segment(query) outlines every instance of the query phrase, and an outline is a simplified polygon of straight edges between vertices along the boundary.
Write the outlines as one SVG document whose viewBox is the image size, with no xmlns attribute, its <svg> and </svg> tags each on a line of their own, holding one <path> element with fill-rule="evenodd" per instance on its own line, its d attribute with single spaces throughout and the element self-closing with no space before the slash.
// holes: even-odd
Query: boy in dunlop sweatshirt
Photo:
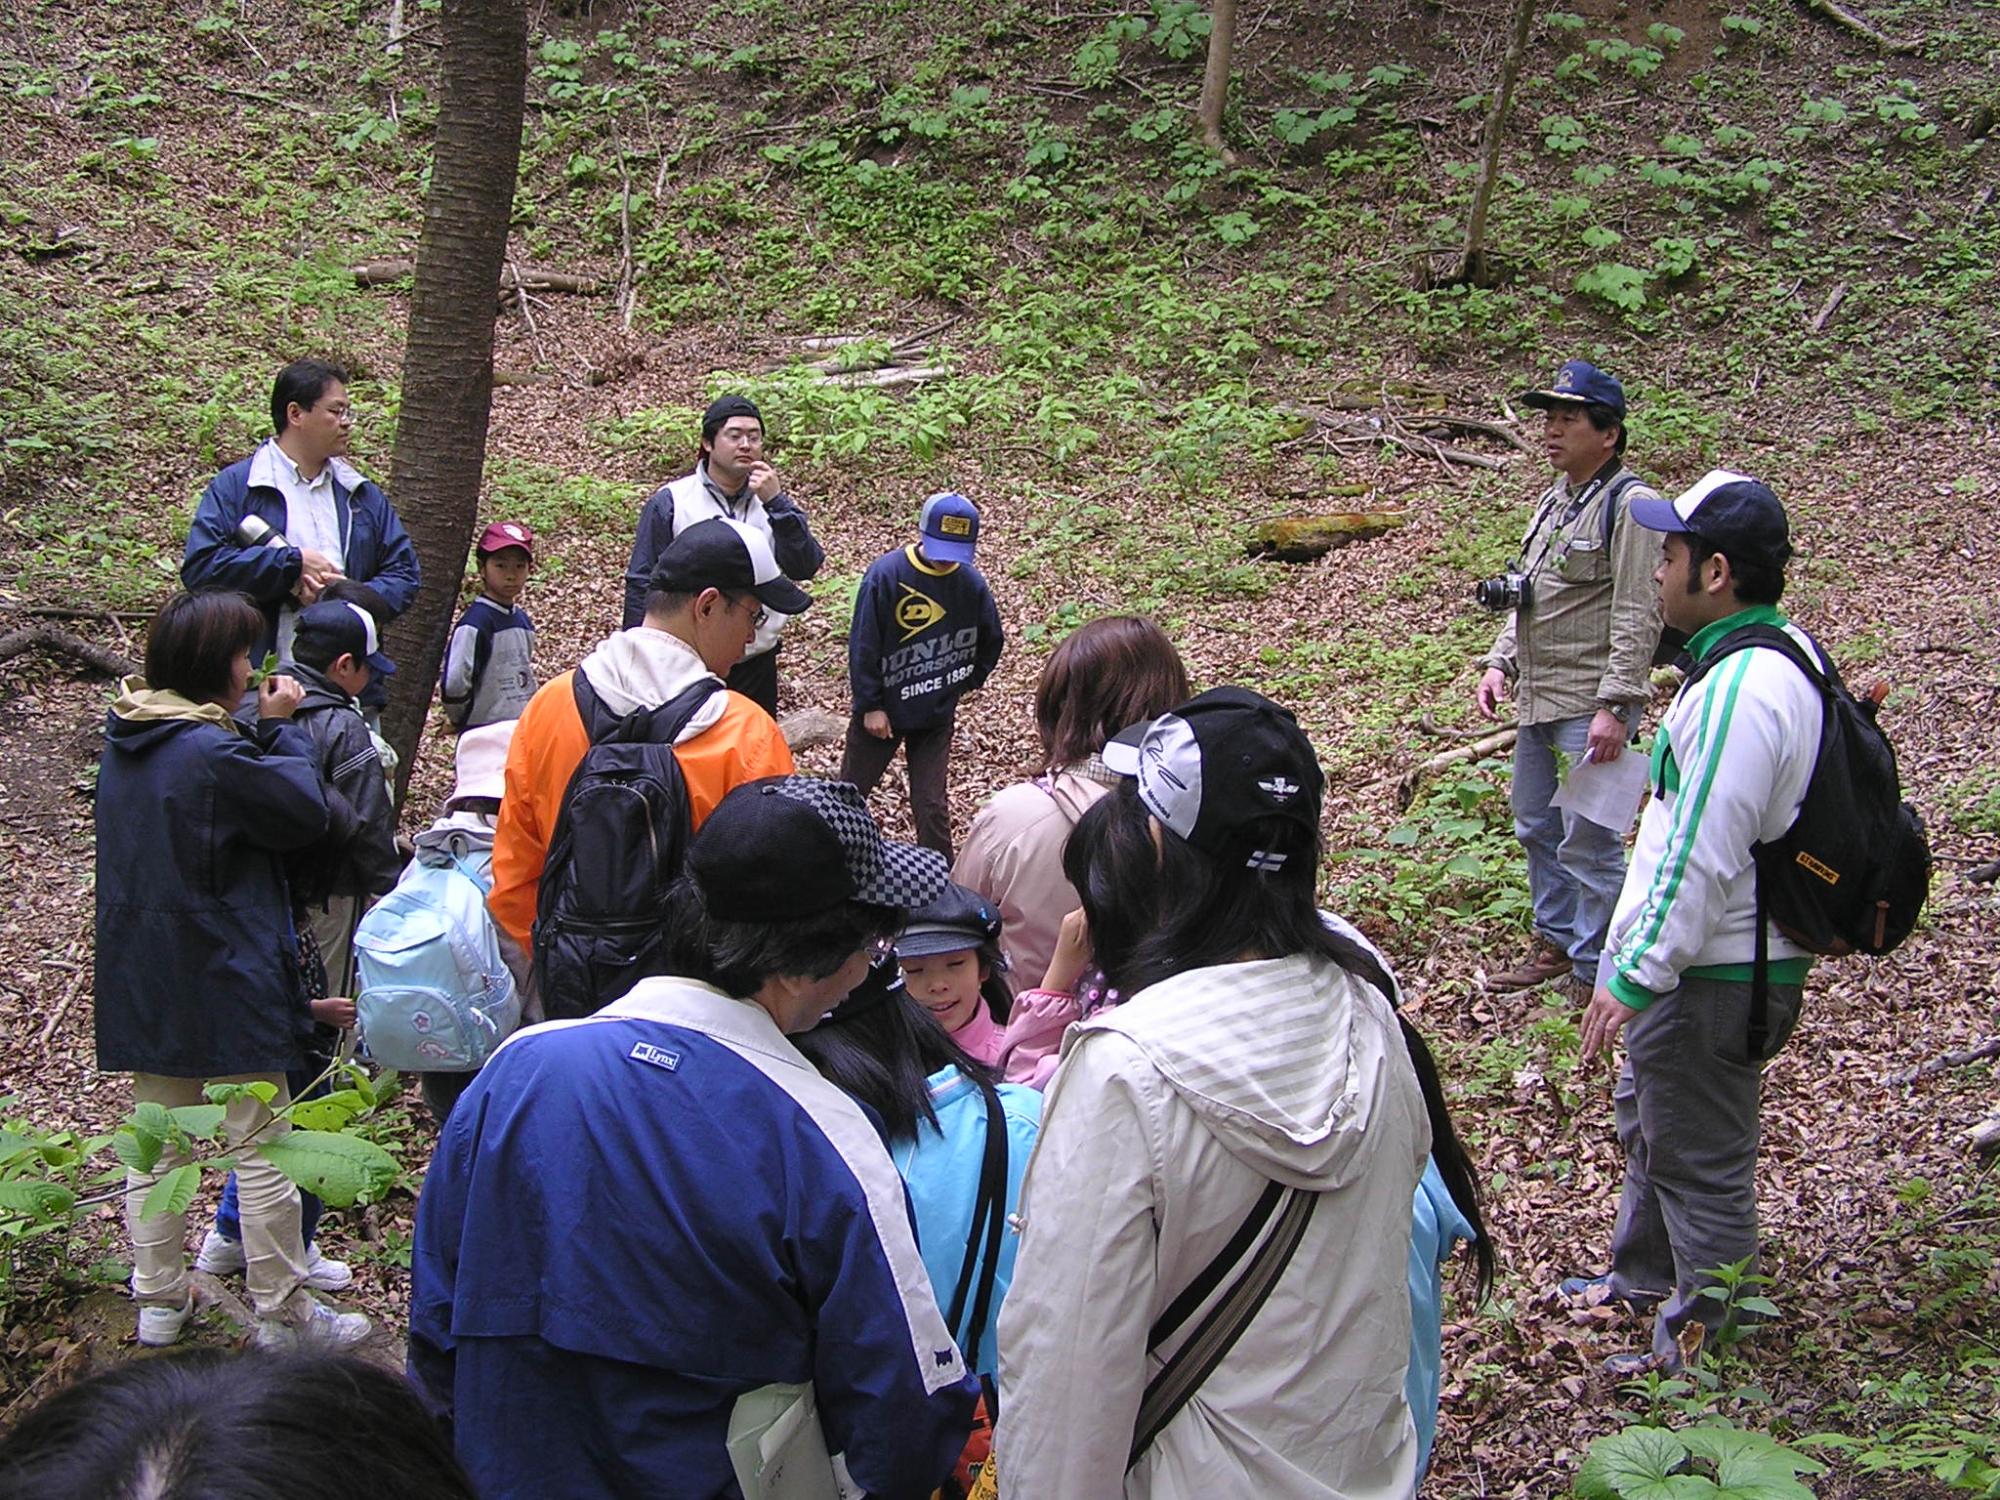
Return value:
<svg viewBox="0 0 2000 1500">
<path fill-rule="evenodd" d="M 1587 1301 L 1608 1296 L 1637 1309 L 1658 1304 L 1651 1354 L 1614 1355 L 1606 1367 L 1620 1376 L 1679 1367 L 1689 1323 L 1714 1324 L 1725 1316 L 1724 1303 L 1701 1294 L 1712 1268 L 1756 1256 L 1759 1244 L 1755 1187 L 1762 1066 L 1784 1046 L 1795 1024 L 1810 956 L 1772 926 L 1768 933 L 1767 1032 L 1759 1046 L 1750 1037 L 1756 929 L 1755 844 L 1782 838 L 1797 816 L 1817 760 L 1823 710 L 1820 691 L 1783 652 L 1755 646 L 1735 652 L 1682 689 L 1662 719 L 1652 754 L 1652 788 L 1581 1033 L 1585 1066 L 1623 1034 L 1626 1059 L 1612 1096 L 1627 1167 L 1606 1276 L 1566 1280 L 1563 1293 Z M 1777 608 L 1791 551 L 1786 513 L 1769 487 L 1738 473 L 1715 469 L 1675 500 L 1635 497 L 1629 514 L 1636 524 L 1665 535 L 1656 577 L 1665 622 L 1689 634 L 1687 653 L 1699 663 L 1733 631 L 1752 623 L 1780 626 L 1823 663 L 1823 654 Z"/>
<path fill-rule="evenodd" d="M 946 492 L 929 496 L 920 510 L 918 542 L 882 555 L 870 566 L 857 593 L 849 641 L 852 710 L 840 776 L 868 793 L 877 785 L 900 743 L 905 745 L 917 842 L 951 858 L 951 839 L 947 798 L 948 762 L 958 699 L 983 685 L 1001 654 L 1004 633 L 986 580 L 972 564 L 980 523 L 977 508 L 962 495 Z"/>
</svg>

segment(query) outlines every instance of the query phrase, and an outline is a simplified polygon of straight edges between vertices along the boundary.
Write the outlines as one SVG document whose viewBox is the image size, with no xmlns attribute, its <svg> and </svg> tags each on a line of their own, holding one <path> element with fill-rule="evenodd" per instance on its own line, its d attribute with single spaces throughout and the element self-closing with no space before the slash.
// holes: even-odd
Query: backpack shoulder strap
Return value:
<svg viewBox="0 0 2000 1500">
<path fill-rule="evenodd" d="M 947 1325 L 956 1336 L 969 1297 L 972 1315 L 963 1352 L 967 1368 L 974 1369 L 997 1278 L 997 1267 L 1004 1224 L 1009 1155 L 1004 1109 L 993 1084 L 981 1078 L 977 1082 L 985 1104 L 986 1132 L 981 1174 L 965 1254 L 947 1315 Z M 984 1259 L 979 1258 L 983 1239 Z"/>
<path fill-rule="evenodd" d="M 716 692 L 727 690 L 723 682 L 714 676 L 704 675 L 675 697 L 645 716 L 649 720 L 643 738 L 648 742 L 672 745 L 686 726 Z"/>
<path fill-rule="evenodd" d="M 1637 473 L 1626 471 L 1612 482 L 1605 497 L 1602 515 L 1602 541 L 1605 548 L 1609 548 L 1617 515 L 1629 490 L 1643 481 Z"/>
<path fill-rule="evenodd" d="M 622 717 L 611 714 L 580 667 L 572 673 L 573 693 L 579 715 L 592 745 L 621 741 L 671 744 L 713 693 L 724 688 L 720 679 L 705 674 L 668 702 L 650 710 L 638 710 Z"/>
<path fill-rule="evenodd" d="M 1755 622 L 1730 631 L 1690 670 L 1685 685 L 1692 685 L 1728 656 L 1753 647 L 1767 647 L 1785 655 L 1822 693 L 1841 685 L 1838 673 L 1828 664 L 1824 666 L 1788 632 L 1775 625 Z"/>
</svg>

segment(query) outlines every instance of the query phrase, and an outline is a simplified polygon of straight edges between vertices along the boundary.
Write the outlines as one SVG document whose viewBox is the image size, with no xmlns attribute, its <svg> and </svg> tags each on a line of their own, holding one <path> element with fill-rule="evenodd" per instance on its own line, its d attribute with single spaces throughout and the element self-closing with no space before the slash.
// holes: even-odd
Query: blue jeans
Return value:
<svg viewBox="0 0 2000 1500">
<path fill-rule="evenodd" d="M 1568 953 L 1578 978 L 1594 983 L 1606 931 L 1625 877 L 1625 855 L 1621 831 L 1615 831 L 1549 805 L 1560 783 L 1555 752 L 1561 749 L 1573 764 L 1582 760 L 1586 750 L 1589 716 L 1523 726 L 1516 742 L 1511 794 L 1516 834 L 1526 854 L 1535 929 L 1546 941 Z"/>
</svg>

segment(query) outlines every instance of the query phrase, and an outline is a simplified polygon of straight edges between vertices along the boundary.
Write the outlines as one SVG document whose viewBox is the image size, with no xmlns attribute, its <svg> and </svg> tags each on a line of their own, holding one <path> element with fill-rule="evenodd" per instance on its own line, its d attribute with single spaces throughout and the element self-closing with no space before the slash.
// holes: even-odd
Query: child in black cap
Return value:
<svg viewBox="0 0 2000 1500">
<path fill-rule="evenodd" d="M 988 1066 L 998 1063 L 1011 1000 L 1002 976 L 1008 967 L 1000 946 L 1002 922 L 995 908 L 976 892 L 950 882 L 936 899 L 913 913 L 897 940 L 896 951 L 909 996 L 933 1017 L 961 1050 Z"/>
</svg>

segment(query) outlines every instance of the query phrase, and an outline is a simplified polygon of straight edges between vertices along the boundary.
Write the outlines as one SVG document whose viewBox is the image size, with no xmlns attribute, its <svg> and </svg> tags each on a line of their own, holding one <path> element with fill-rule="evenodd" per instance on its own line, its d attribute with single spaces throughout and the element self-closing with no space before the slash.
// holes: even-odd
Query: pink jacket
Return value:
<svg viewBox="0 0 2000 1500">
<path fill-rule="evenodd" d="M 1102 975 L 1095 971 L 1087 971 L 1076 993 L 1035 987 L 1016 995 L 1008 1024 L 1000 1039 L 997 1062 L 1005 1081 L 1045 1090 L 1058 1065 L 1063 1035 L 1073 1023 L 1120 1003 L 1120 994 L 1104 985 Z"/>
<path fill-rule="evenodd" d="M 1080 904 L 1074 890 L 1062 874 L 1062 846 L 1080 815 L 1109 791 L 1116 778 L 1093 757 L 1089 763 L 1002 789 L 981 808 L 956 859 L 951 878 L 995 903 L 1003 922 L 1002 946 L 1011 964 L 1009 980 L 1016 992 L 1039 985 L 1053 956 L 1063 918 Z"/>
</svg>

